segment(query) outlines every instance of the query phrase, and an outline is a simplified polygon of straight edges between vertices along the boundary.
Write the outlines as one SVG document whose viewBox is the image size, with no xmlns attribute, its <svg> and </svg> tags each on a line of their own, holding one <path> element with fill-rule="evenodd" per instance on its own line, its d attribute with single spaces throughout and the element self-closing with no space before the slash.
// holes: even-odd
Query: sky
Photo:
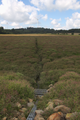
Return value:
<svg viewBox="0 0 80 120">
<path fill-rule="evenodd" d="M 0 0 L 0 26 L 2 26 L 6 29 L 19 28 L 36 27 L 41 27 L 55 29 L 57 30 L 62 29 L 69 29 L 80 28 L 80 0 Z"/>
</svg>

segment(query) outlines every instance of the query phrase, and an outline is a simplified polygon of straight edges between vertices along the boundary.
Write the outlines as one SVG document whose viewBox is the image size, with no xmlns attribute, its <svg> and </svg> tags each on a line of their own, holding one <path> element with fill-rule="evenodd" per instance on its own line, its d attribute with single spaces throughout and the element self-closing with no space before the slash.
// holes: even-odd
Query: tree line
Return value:
<svg viewBox="0 0 80 120">
<path fill-rule="evenodd" d="M 37 33 L 38 34 L 39 33 L 44 34 L 48 33 L 55 34 L 66 34 L 71 33 L 73 35 L 75 33 L 80 33 L 80 29 L 76 29 L 62 30 L 58 30 L 47 28 L 35 28 L 31 27 L 25 28 L 13 29 L 15 28 L 11 29 L 5 29 L 2 27 L 0 27 L 0 34 L 32 34 Z"/>
</svg>

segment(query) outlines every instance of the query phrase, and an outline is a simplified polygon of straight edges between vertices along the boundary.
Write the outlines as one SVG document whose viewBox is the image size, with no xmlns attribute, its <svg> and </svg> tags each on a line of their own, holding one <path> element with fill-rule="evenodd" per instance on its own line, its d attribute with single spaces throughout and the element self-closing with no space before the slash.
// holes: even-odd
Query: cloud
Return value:
<svg viewBox="0 0 80 120">
<path fill-rule="evenodd" d="M 36 10 L 34 13 L 33 11 L 29 17 L 29 21 L 28 19 L 27 22 L 24 24 L 37 24 L 38 22 L 38 18 L 41 17 L 37 14 Z"/>
<path fill-rule="evenodd" d="M 80 13 L 76 12 L 74 13 L 73 13 L 71 18 L 66 18 L 66 29 L 76 28 L 80 28 Z"/>
<path fill-rule="evenodd" d="M 19 26 L 21 25 L 15 22 L 14 22 L 9 25 L 13 26 L 15 28 L 22 28 L 22 26 Z"/>
<path fill-rule="evenodd" d="M 61 10 L 59 11 L 65 10 L 69 10 L 70 9 L 75 10 L 80 9 L 80 1 L 76 0 L 66 0 L 68 1 L 62 0 L 36 0 L 38 1 L 34 0 L 30 0 L 31 3 L 41 9 L 45 9 L 50 10 L 54 9 L 55 10 Z"/>
<path fill-rule="evenodd" d="M 39 16 L 36 11 L 34 13 L 33 11 L 29 17 L 29 20 L 24 24 L 39 24 L 40 22 L 39 21 L 40 19 L 47 20 L 48 17 L 46 13 L 44 16 L 40 14 Z"/>
<path fill-rule="evenodd" d="M 29 20 L 25 23 L 28 24 L 36 24 L 37 22 L 37 15 L 38 17 L 36 10 L 35 12 L 31 12 L 33 13 L 29 16 Z"/>
<path fill-rule="evenodd" d="M 60 19 L 51 19 L 53 18 L 49 19 L 52 20 L 51 23 L 52 24 L 54 29 L 61 29 L 61 24 L 58 22 L 61 21 L 61 17 Z"/>
<path fill-rule="evenodd" d="M 67 29 L 67 30 L 69 29 L 73 29 L 80 28 L 80 13 L 76 12 L 74 13 L 73 13 L 71 18 L 67 17 L 68 18 L 64 18 L 66 19 L 66 23 L 65 26 L 61 26 L 60 22 L 58 22 L 62 20 L 60 19 L 52 19 L 51 17 L 50 21 L 51 19 L 51 23 L 53 26 L 53 28 L 58 30 L 61 29 Z"/>
<path fill-rule="evenodd" d="M 46 9 L 50 10 L 53 9 L 53 1 L 55 0 L 30 0 L 31 3 L 41 9 Z"/>
<path fill-rule="evenodd" d="M 3 20 L 1 23 L 2 24 L 7 24 L 7 20 L 8 22 L 11 26 L 18 27 L 20 26 L 21 27 L 19 24 L 21 23 L 28 24 L 37 24 L 38 23 L 38 19 L 39 17 L 42 18 L 42 16 L 45 21 L 47 19 L 47 15 L 43 16 L 44 15 L 38 15 L 38 11 L 40 11 L 39 8 L 29 5 L 25 5 L 22 1 L 14 0 L 2 0 L 2 4 L 0 4 L 0 15 Z"/>
<path fill-rule="evenodd" d="M 2 25 L 8 24 L 6 20 L 4 20 L 2 21 L 1 22 Z"/>
<path fill-rule="evenodd" d="M 29 20 L 29 16 L 30 16 L 32 12 L 39 11 L 39 9 L 35 7 L 29 5 L 25 5 L 22 1 L 14 0 L 2 0 L 2 4 L 0 6 L 0 15 L 3 19 L 8 21 L 11 22 L 17 22 L 21 23 L 22 22 L 27 22 L 25 21 Z"/>
<path fill-rule="evenodd" d="M 45 16 L 42 17 L 43 20 L 47 20 L 48 19 L 48 15 L 46 13 Z"/>
</svg>

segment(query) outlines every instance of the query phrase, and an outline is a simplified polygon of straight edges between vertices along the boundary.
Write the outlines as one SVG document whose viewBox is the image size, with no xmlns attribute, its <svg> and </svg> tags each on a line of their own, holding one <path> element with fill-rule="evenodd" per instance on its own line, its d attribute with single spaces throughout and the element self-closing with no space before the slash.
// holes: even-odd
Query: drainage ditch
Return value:
<svg viewBox="0 0 80 120">
<path fill-rule="evenodd" d="M 40 48 L 39 47 L 37 37 L 35 40 L 35 54 L 38 56 L 39 60 L 37 68 L 37 72 L 35 80 L 36 82 L 37 89 L 35 89 L 34 94 L 35 92 L 35 97 L 38 96 L 42 96 L 48 91 L 46 89 L 42 89 L 38 88 L 40 87 L 38 83 L 40 80 L 40 75 L 42 71 L 43 67 L 42 62 L 41 64 L 42 60 L 42 57 L 40 53 Z M 36 109 L 37 111 L 37 107 L 38 99 L 35 104 L 27 118 L 27 120 L 34 120 L 35 114 Z"/>
<path fill-rule="evenodd" d="M 26 120 L 34 120 L 35 114 L 36 109 L 37 111 L 37 106 L 38 100 L 37 100 L 31 111 Z M 45 89 L 36 89 L 34 90 L 35 96 L 43 96 L 46 92 L 47 94 L 47 90 Z"/>
<path fill-rule="evenodd" d="M 41 54 L 40 53 L 40 48 L 39 47 L 37 37 L 35 40 L 35 54 L 38 56 L 39 60 L 37 68 L 37 74 L 35 79 L 37 88 L 39 89 L 39 84 L 38 83 L 40 80 L 40 75 L 43 69 L 42 58 Z"/>
</svg>

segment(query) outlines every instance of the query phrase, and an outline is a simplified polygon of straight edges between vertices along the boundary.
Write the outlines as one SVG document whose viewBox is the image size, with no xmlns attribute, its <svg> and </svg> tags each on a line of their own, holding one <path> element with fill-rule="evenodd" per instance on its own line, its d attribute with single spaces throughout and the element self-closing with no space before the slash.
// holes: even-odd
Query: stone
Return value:
<svg viewBox="0 0 80 120">
<path fill-rule="evenodd" d="M 53 102 L 48 102 L 48 106 L 45 110 L 53 109 Z"/>
<path fill-rule="evenodd" d="M 50 83 L 49 88 L 53 87 L 53 84 L 51 84 Z"/>
<path fill-rule="evenodd" d="M 44 97 L 42 96 L 39 98 L 42 99 Z"/>
<path fill-rule="evenodd" d="M 18 118 L 15 118 L 15 117 L 10 120 L 18 120 Z"/>
<path fill-rule="evenodd" d="M 60 111 L 66 114 L 70 112 L 72 110 L 64 105 L 61 105 L 56 107 L 54 109 L 55 113 L 56 112 Z"/>
<path fill-rule="evenodd" d="M 18 118 L 14 118 L 14 120 L 18 120 Z"/>
<path fill-rule="evenodd" d="M 7 117 L 5 117 L 1 120 L 7 120 Z"/>
<path fill-rule="evenodd" d="M 22 116 L 21 117 L 21 113 L 18 117 L 19 120 L 21 120 Z"/>
<path fill-rule="evenodd" d="M 26 102 L 26 100 L 25 99 L 21 99 L 20 102 Z"/>
<path fill-rule="evenodd" d="M 34 105 L 34 103 L 32 101 L 31 103 L 27 103 L 28 108 L 29 107 L 33 107 Z"/>
<path fill-rule="evenodd" d="M 25 119 L 27 118 L 23 117 L 19 120 L 27 120 Z"/>
<path fill-rule="evenodd" d="M 16 107 L 21 108 L 22 107 L 20 103 L 18 101 L 15 105 Z"/>
<path fill-rule="evenodd" d="M 25 108 L 23 108 L 18 111 L 24 113 L 25 113 L 27 109 Z"/>
<path fill-rule="evenodd" d="M 72 113 L 67 113 L 65 118 L 67 119 L 67 120 L 71 118 Z"/>
<path fill-rule="evenodd" d="M 47 89 L 47 93 L 48 92 L 51 90 Z"/>
<path fill-rule="evenodd" d="M 31 98 L 28 99 L 29 103 L 33 102 L 33 99 L 29 99 Z"/>
<path fill-rule="evenodd" d="M 36 110 L 35 113 L 36 115 L 39 114 L 41 115 L 44 111 L 42 110 Z"/>
<path fill-rule="evenodd" d="M 21 113 L 21 116 L 24 117 L 25 117 L 24 113 Z"/>
<path fill-rule="evenodd" d="M 36 98 L 37 100 L 41 99 L 41 96 L 37 95 L 36 94 Z"/>
<path fill-rule="evenodd" d="M 17 118 L 20 114 L 20 112 L 16 112 L 16 116 Z"/>
<path fill-rule="evenodd" d="M 58 99 L 54 99 L 53 102 L 55 105 L 63 105 L 63 101 Z"/>
<path fill-rule="evenodd" d="M 37 114 L 34 119 L 35 120 L 44 120 L 44 119 L 41 115 Z"/>
<path fill-rule="evenodd" d="M 80 114 L 80 112 L 76 112 L 72 113 L 67 113 L 65 118 L 68 120 L 70 120 L 70 118 L 73 118 L 79 114 Z"/>
<path fill-rule="evenodd" d="M 50 92 L 53 87 L 51 87 L 46 91 L 49 92 Z"/>
<path fill-rule="evenodd" d="M 57 113 L 53 113 L 53 114 L 49 116 L 47 120 L 61 120 L 62 116 L 63 118 L 63 113 L 59 112 Z"/>
</svg>

